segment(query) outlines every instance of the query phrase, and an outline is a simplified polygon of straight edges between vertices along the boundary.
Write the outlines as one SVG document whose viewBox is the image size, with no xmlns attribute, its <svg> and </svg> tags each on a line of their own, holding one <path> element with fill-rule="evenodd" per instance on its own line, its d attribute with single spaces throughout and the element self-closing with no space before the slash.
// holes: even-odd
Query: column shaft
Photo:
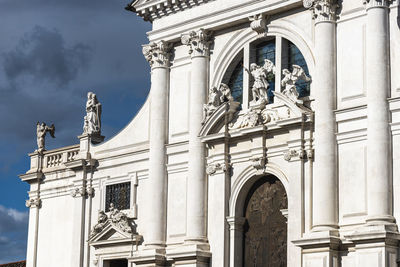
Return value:
<svg viewBox="0 0 400 267">
<path fill-rule="evenodd" d="M 316 65 L 313 84 L 316 99 L 315 118 L 315 163 L 313 183 L 313 230 L 328 230 L 337 228 L 337 183 L 336 162 L 337 158 L 336 137 L 336 125 L 334 113 L 335 106 L 336 86 L 336 24 L 332 21 L 322 21 L 315 24 L 315 43 Z"/>
<path fill-rule="evenodd" d="M 372 6 L 367 9 L 367 63 L 367 97 L 368 103 L 367 158 L 368 212 L 369 220 L 388 221 L 393 222 L 392 212 L 391 167 L 390 153 L 391 136 L 389 126 L 389 108 L 387 100 L 390 88 L 389 37 L 388 7 L 382 6 Z"/>
<path fill-rule="evenodd" d="M 144 47 L 143 51 L 152 68 L 151 75 L 151 90 L 150 94 L 151 100 L 150 105 L 150 138 L 149 161 L 149 171 L 148 194 L 149 200 L 146 237 L 146 246 L 161 247 L 165 246 L 166 234 L 166 213 L 167 187 L 166 164 L 166 151 L 165 147 L 166 141 L 167 117 L 167 108 L 169 81 L 169 56 L 167 52 L 168 46 L 162 41 L 156 44 L 152 43 Z"/>
<path fill-rule="evenodd" d="M 208 57 L 199 57 L 192 57 L 191 85 L 190 94 L 190 108 L 189 139 L 188 191 L 187 214 L 187 235 L 189 239 L 199 239 L 201 240 L 206 238 L 206 227 L 205 223 L 206 217 L 205 210 L 206 212 L 206 188 L 205 165 L 205 145 L 200 141 L 199 134 L 203 117 L 203 105 L 206 99 L 207 85 L 207 78 L 208 70 L 207 66 L 208 62 Z"/>
</svg>

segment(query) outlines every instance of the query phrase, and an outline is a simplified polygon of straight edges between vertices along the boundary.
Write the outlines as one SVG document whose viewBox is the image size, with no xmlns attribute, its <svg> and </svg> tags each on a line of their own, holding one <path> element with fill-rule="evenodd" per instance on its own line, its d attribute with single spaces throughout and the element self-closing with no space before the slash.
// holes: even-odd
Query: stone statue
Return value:
<svg viewBox="0 0 400 267">
<path fill-rule="evenodd" d="M 287 69 L 282 70 L 284 76 L 281 82 L 282 87 L 284 87 L 282 93 L 294 102 L 298 102 L 299 93 L 298 92 L 296 88 L 296 84 L 297 80 L 301 79 L 307 82 L 311 81 L 311 78 L 307 76 L 305 72 L 301 67 L 297 65 L 293 65 L 293 71 L 291 72 Z"/>
<path fill-rule="evenodd" d="M 43 122 L 41 123 L 37 122 L 37 143 L 38 147 L 37 151 L 40 153 L 42 153 L 45 149 L 45 137 L 47 132 L 49 132 L 51 136 L 51 137 L 55 138 L 55 127 L 53 123 L 50 127 L 48 126 Z"/>
<path fill-rule="evenodd" d="M 122 212 L 115 208 L 113 203 L 110 203 L 110 209 L 109 207 L 110 213 L 110 215 L 109 215 L 111 222 L 123 231 L 128 233 L 132 233 L 132 228 L 127 216 Z"/>
<path fill-rule="evenodd" d="M 263 66 L 259 66 L 255 63 L 251 63 L 249 71 L 245 66 L 244 68 L 248 73 L 252 75 L 254 82 L 252 88 L 252 96 L 253 100 L 250 103 L 251 105 L 266 104 L 268 103 L 268 98 L 267 91 L 269 87 L 269 82 L 268 84 L 267 77 L 268 73 L 275 73 L 275 67 L 272 61 L 265 59 Z"/>
<path fill-rule="evenodd" d="M 95 94 L 91 92 L 89 92 L 87 96 L 86 109 L 87 114 L 84 118 L 84 125 L 83 129 L 84 133 L 86 133 L 92 135 L 96 135 L 100 136 L 101 132 L 101 111 L 102 113 L 101 103 L 99 103 Z"/>
<path fill-rule="evenodd" d="M 98 217 L 98 221 L 96 225 L 93 227 L 91 232 L 90 235 L 92 237 L 98 233 L 100 233 L 103 229 L 108 219 L 108 218 L 104 211 L 99 211 Z"/>
<path fill-rule="evenodd" d="M 206 105 L 205 103 L 203 107 L 204 113 L 203 120 L 202 124 L 206 123 L 205 122 L 219 106 L 225 102 L 232 101 L 233 101 L 233 96 L 232 98 L 230 87 L 223 83 L 221 83 L 219 89 L 215 86 L 211 87 L 209 91 L 208 101 Z"/>
</svg>

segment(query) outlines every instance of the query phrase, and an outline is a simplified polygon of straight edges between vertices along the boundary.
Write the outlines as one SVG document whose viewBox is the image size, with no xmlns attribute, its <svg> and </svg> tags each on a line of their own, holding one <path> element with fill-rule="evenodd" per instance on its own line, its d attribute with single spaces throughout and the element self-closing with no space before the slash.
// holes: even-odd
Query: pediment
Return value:
<svg viewBox="0 0 400 267">
<path fill-rule="evenodd" d="M 104 227 L 102 231 L 91 236 L 89 240 L 89 244 L 97 248 L 100 247 L 118 244 L 125 243 L 131 243 L 132 241 L 136 242 L 141 240 L 141 236 L 137 234 L 134 234 L 126 232 L 122 230 L 110 222 L 107 222 L 104 226 Z"/>
<path fill-rule="evenodd" d="M 208 141 L 226 137 L 227 134 L 231 136 L 237 135 L 240 132 L 244 132 L 250 129 L 257 129 L 262 130 L 263 128 L 272 129 L 277 129 L 286 127 L 294 124 L 312 120 L 313 111 L 304 104 L 305 101 L 301 100 L 294 101 L 282 93 L 275 92 L 275 103 L 262 106 L 251 106 L 246 110 L 236 111 L 238 105 L 234 106 L 230 103 L 225 103 L 218 107 L 210 117 L 206 121 L 199 134 L 203 141 L 207 142 Z M 228 117 L 224 116 L 228 113 Z M 227 122 L 227 127 L 224 126 Z"/>
</svg>

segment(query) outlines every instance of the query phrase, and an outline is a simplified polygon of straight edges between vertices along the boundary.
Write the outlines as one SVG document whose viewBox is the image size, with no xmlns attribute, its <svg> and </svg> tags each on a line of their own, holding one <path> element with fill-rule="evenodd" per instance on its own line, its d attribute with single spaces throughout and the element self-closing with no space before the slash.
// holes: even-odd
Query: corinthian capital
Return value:
<svg viewBox="0 0 400 267">
<path fill-rule="evenodd" d="M 392 2 L 392 0 L 363 0 L 363 3 L 367 9 L 375 7 L 379 7 L 388 8 Z"/>
<path fill-rule="evenodd" d="M 152 42 L 148 45 L 144 45 L 142 51 L 144 55 L 144 56 L 149 63 L 152 68 L 159 67 L 168 67 L 169 65 L 170 58 L 171 44 L 168 43 L 164 41 L 161 41 L 157 42 Z"/>
<path fill-rule="evenodd" d="M 26 207 L 31 208 L 37 208 L 41 206 L 41 199 L 39 198 L 33 198 L 26 200 Z"/>
<path fill-rule="evenodd" d="M 192 57 L 201 56 L 208 56 L 209 54 L 209 49 L 211 42 L 210 33 L 204 30 L 205 29 L 201 29 L 197 31 L 192 31 L 187 34 L 182 35 L 181 40 L 182 44 L 187 45 L 189 48 L 189 53 Z"/>
<path fill-rule="evenodd" d="M 313 18 L 317 21 L 315 22 L 331 21 L 335 21 L 337 16 L 337 13 L 336 13 L 338 6 L 337 0 L 303 0 L 303 3 L 304 7 L 310 9 L 313 13 Z"/>
</svg>

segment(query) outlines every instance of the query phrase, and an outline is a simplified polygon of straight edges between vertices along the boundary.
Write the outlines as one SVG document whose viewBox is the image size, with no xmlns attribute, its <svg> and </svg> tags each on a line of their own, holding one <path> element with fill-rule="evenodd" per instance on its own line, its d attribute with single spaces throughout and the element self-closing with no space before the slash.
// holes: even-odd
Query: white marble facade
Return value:
<svg viewBox="0 0 400 267">
<path fill-rule="evenodd" d="M 250 189 L 263 176 L 272 175 L 282 183 L 287 194 L 287 209 L 281 210 L 287 221 L 287 258 L 284 266 L 325 267 L 397 267 L 400 235 L 397 224 L 400 220 L 400 59 L 399 2 L 386 0 L 187 0 L 136 0 L 126 7 L 153 24 L 153 29 L 148 33 L 149 43 L 143 46 L 143 52 L 151 67 L 151 90 L 146 102 L 130 123 L 115 136 L 102 142 L 86 132 L 79 137 L 79 144 L 54 150 L 32 152 L 30 170 L 19 177 L 31 186 L 27 203 L 30 209 L 27 263 L 28 267 L 110 267 L 117 266 L 248 267 L 243 264 L 243 226 L 246 222 L 245 205 Z M 259 82 L 252 71 L 255 63 L 262 69 L 257 48 L 266 41 L 273 46 L 273 66 L 262 75 L 273 75 L 274 82 L 268 82 L 275 90 L 273 101 L 263 97 L 253 102 L 254 83 L 259 91 L 266 80 Z M 106 186 L 130 182 L 129 209 L 106 211 Z M 301 75 L 287 58 L 294 46 L 300 52 L 308 69 L 302 78 L 309 85 L 310 93 L 298 96 L 295 83 Z M 237 66 L 242 73 L 238 82 L 243 92 L 241 99 L 236 98 L 231 82 Z M 116 259 L 125 259 L 119 266 Z M 231 87 L 229 94 L 224 88 Z"/>
</svg>

